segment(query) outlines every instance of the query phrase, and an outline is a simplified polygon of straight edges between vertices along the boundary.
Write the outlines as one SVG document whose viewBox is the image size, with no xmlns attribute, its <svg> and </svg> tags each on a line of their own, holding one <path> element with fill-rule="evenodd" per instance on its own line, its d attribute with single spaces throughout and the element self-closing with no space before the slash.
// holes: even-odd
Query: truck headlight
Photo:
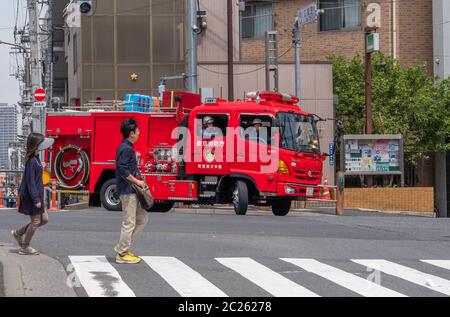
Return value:
<svg viewBox="0 0 450 317">
<path fill-rule="evenodd" d="M 291 195 L 295 194 L 296 192 L 295 188 L 289 186 L 285 186 L 285 193 Z"/>
</svg>

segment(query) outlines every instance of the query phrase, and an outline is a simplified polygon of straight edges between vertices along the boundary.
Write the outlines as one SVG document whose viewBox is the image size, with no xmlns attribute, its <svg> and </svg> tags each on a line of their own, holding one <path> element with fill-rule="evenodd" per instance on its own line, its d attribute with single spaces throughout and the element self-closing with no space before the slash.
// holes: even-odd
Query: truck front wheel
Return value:
<svg viewBox="0 0 450 317">
<path fill-rule="evenodd" d="M 236 215 L 244 215 L 247 213 L 248 207 L 248 203 L 249 199 L 248 190 L 247 184 L 243 181 L 241 180 L 237 180 L 233 188 L 232 195 L 232 201 L 235 211 Z"/>
<path fill-rule="evenodd" d="M 292 201 L 290 198 L 278 198 L 272 202 L 272 211 L 275 216 L 286 216 L 289 212 L 291 207 Z"/>
<path fill-rule="evenodd" d="M 159 213 L 165 213 L 170 211 L 174 206 L 174 202 L 170 201 L 167 201 L 163 202 L 155 202 L 153 206 L 149 209 L 147 210 L 148 212 Z"/>
<path fill-rule="evenodd" d="M 100 199 L 103 207 L 108 210 L 111 211 L 120 211 L 122 210 L 122 206 L 120 201 L 120 197 L 117 190 L 116 180 L 114 179 L 110 179 L 104 183 L 101 188 L 100 195 Z"/>
</svg>

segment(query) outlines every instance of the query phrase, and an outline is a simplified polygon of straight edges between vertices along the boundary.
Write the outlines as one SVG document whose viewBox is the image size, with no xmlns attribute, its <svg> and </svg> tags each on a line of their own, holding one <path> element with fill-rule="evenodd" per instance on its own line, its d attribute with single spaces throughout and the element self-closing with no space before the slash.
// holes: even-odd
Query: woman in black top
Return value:
<svg viewBox="0 0 450 317">
<path fill-rule="evenodd" d="M 27 147 L 25 159 L 26 163 L 22 182 L 19 188 L 19 212 L 30 217 L 31 221 L 28 225 L 20 229 L 11 231 L 11 233 L 21 248 L 18 254 L 25 255 L 39 255 L 38 251 L 30 247 L 31 240 L 38 227 L 42 226 L 48 223 L 48 215 L 44 208 L 44 187 L 42 179 L 43 168 L 39 156 L 39 152 L 53 146 L 54 140 L 37 133 L 31 133 L 27 140 Z"/>
</svg>

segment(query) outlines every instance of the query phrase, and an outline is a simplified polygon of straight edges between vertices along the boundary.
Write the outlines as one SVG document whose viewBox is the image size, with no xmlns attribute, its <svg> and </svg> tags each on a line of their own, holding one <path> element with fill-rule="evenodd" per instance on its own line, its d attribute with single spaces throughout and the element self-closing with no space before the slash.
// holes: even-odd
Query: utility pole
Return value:
<svg viewBox="0 0 450 317">
<path fill-rule="evenodd" d="M 295 92 L 297 97 L 301 99 L 301 35 L 299 21 L 297 20 L 295 24 L 294 33 L 294 38 L 293 43 L 295 47 Z"/>
<path fill-rule="evenodd" d="M 47 17 L 46 22 L 47 20 L 47 26 L 46 28 L 49 34 L 46 35 L 47 40 L 47 44 L 45 62 L 45 88 L 47 91 L 47 106 L 52 109 L 53 105 L 53 12 L 54 0 L 48 0 L 48 10 Z"/>
<path fill-rule="evenodd" d="M 273 71 L 274 81 L 274 91 L 279 91 L 279 84 L 278 61 L 278 34 L 275 30 L 266 32 L 265 56 L 266 68 L 265 66 L 266 74 L 266 90 L 271 91 L 271 83 L 270 76 Z"/>
<path fill-rule="evenodd" d="M 30 67 L 31 79 L 30 100 L 27 101 L 32 105 L 33 104 L 32 95 L 36 89 L 42 87 L 42 76 L 40 56 L 40 48 L 39 25 L 38 9 L 36 0 L 27 0 L 27 6 L 30 23 Z M 33 124 L 32 131 L 35 132 L 45 134 L 43 122 L 45 118 L 45 109 L 33 107 L 32 110 Z"/>
<path fill-rule="evenodd" d="M 373 134 L 372 119 L 372 52 L 367 51 L 367 37 L 371 32 L 366 29 L 365 38 L 365 96 L 366 118 L 366 134 Z"/>
<path fill-rule="evenodd" d="M 301 34 L 301 28 L 317 21 L 319 14 L 323 14 L 324 10 L 318 8 L 318 2 L 313 2 L 307 6 L 302 9 L 298 11 L 293 31 L 293 42 L 295 49 L 295 93 L 298 98 L 301 98 Z"/>
<path fill-rule="evenodd" d="M 372 27 L 367 27 L 365 30 L 365 95 L 366 117 L 366 134 L 370 135 L 373 134 L 372 104 L 372 53 L 379 50 L 379 45 L 375 43 L 370 43 L 371 47 L 369 50 L 369 35 L 374 34 L 372 33 L 377 29 Z M 367 176 L 367 185 L 369 188 L 373 187 L 373 176 Z M 373 39 L 370 40 L 373 41 Z"/>
<path fill-rule="evenodd" d="M 233 35 L 233 8 L 234 0 L 227 0 L 227 26 L 228 32 L 227 30 L 228 40 L 228 100 L 233 102 L 234 98 L 234 45 L 233 40 L 234 42 Z"/>
<path fill-rule="evenodd" d="M 197 41 L 199 26 L 197 26 L 197 17 L 196 0 L 186 0 L 186 11 L 187 9 L 186 24 L 187 54 L 188 72 L 187 87 L 188 91 L 194 93 L 198 93 L 198 60 L 197 45 Z"/>
</svg>

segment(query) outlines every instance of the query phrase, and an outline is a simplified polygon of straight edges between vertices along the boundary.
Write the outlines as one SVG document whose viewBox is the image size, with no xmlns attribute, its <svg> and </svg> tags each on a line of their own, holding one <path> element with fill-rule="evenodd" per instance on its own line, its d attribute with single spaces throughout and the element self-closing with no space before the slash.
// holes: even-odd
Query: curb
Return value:
<svg viewBox="0 0 450 317">
<path fill-rule="evenodd" d="M 369 209 L 357 208 L 353 210 L 357 210 L 363 212 L 373 212 L 382 214 L 397 215 L 414 216 L 421 217 L 434 218 L 438 218 L 434 212 L 425 212 L 405 211 L 382 211 Z"/>
<path fill-rule="evenodd" d="M 359 212 L 363 214 L 367 214 L 374 213 L 381 215 L 396 215 L 411 216 L 429 218 L 437 218 L 435 214 L 431 212 L 396 211 L 383 211 L 367 209 L 355 208 L 347 209 L 343 212 L 345 217 L 345 212 L 349 213 L 354 212 Z M 195 214 L 234 215 L 235 213 L 233 208 L 224 207 L 222 208 L 212 208 L 208 209 L 202 208 L 174 208 L 170 213 L 183 214 Z M 324 207 L 316 207 L 318 208 L 295 209 L 291 209 L 289 214 L 297 216 L 304 215 L 324 215 L 335 216 L 334 208 Z M 248 209 L 247 215 L 272 215 L 272 211 L 268 210 Z"/>
<path fill-rule="evenodd" d="M 6 297 L 77 297 L 75 290 L 66 285 L 68 276 L 66 271 L 61 263 L 55 259 L 42 253 L 37 256 L 21 256 L 17 254 L 16 248 L 11 244 L 0 243 L 0 256 L 3 266 L 3 275 L 4 293 Z"/>
<path fill-rule="evenodd" d="M 68 205 L 66 205 L 63 210 L 68 211 L 80 210 L 84 210 L 89 208 L 88 203 L 81 202 L 83 203 L 79 203 Z"/>
<path fill-rule="evenodd" d="M 3 266 L 3 265 L 0 261 L 0 297 L 5 297 L 5 292 L 4 281 Z"/>
</svg>

